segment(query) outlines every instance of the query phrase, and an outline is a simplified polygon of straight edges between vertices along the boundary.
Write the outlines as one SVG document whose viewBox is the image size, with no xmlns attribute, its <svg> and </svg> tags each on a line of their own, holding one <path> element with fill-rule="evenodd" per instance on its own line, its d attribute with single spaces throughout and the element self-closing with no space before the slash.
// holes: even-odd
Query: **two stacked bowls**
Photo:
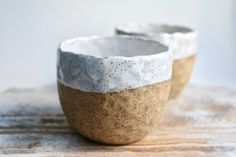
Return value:
<svg viewBox="0 0 236 157">
<path fill-rule="evenodd" d="M 68 40 L 61 43 L 58 49 L 57 68 L 58 88 L 59 96 L 63 111 L 68 120 L 69 124 L 82 135 L 92 140 L 103 143 L 116 145 L 127 144 L 140 140 L 146 136 L 156 125 L 163 109 L 168 100 L 176 97 L 180 92 L 190 77 L 195 55 L 195 40 L 196 34 L 190 29 L 183 27 L 149 24 L 129 24 L 116 27 L 116 33 L 121 35 L 105 36 L 81 37 Z"/>
</svg>

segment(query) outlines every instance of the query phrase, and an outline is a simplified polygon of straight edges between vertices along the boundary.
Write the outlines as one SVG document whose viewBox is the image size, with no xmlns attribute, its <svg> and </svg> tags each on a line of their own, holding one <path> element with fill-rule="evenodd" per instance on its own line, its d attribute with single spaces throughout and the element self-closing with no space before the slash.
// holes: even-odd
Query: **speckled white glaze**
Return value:
<svg viewBox="0 0 236 157">
<path fill-rule="evenodd" d="M 170 79 L 172 74 L 172 64 L 173 60 L 172 55 L 168 47 L 161 44 L 157 41 L 134 37 L 124 36 L 112 36 L 102 37 L 95 36 L 91 37 L 81 37 L 67 40 L 61 43 L 58 49 L 57 66 L 57 77 L 59 82 L 66 86 L 83 91 L 102 93 L 120 91 L 126 89 L 130 89 L 140 87 L 165 81 Z"/>
<path fill-rule="evenodd" d="M 169 46 L 172 48 L 173 54 L 174 59 L 179 59 L 187 57 L 196 53 L 197 41 L 196 43 L 197 34 L 191 29 L 187 27 L 174 25 L 161 24 L 149 23 L 128 23 L 130 24 L 120 25 L 116 27 L 116 33 L 119 34 L 133 35 L 146 37 L 152 39 L 159 41 L 164 44 Z"/>
</svg>

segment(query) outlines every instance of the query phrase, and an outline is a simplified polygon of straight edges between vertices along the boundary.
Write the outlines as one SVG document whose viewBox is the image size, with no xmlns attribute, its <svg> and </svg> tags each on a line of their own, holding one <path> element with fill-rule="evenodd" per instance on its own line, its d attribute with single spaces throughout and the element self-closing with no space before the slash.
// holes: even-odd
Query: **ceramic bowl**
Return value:
<svg viewBox="0 0 236 157">
<path fill-rule="evenodd" d="M 61 105 L 70 125 L 82 135 L 92 140 L 103 143 L 116 145 L 123 144 L 127 144 L 142 139 L 157 123 L 164 104 L 167 102 L 171 86 L 172 64 L 172 54 L 167 47 L 153 40 L 141 39 L 136 37 L 120 36 L 113 36 L 101 37 L 95 36 L 93 37 L 83 37 L 67 40 L 61 43 L 58 49 L 57 72 L 59 97 Z"/>
<path fill-rule="evenodd" d="M 170 94 L 169 99 L 176 98 L 181 92 L 190 79 L 192 71 L 196 56 L 196 33 L 190 28 L 184 26 L 170 25 L 165 24 L 145 23 L 141 24 L 135 23 L 128 24 L 122 25 L 116 27 L 116 34 L 122 34 L 134 36 L 141 36 L 146 38 L 153 39 L 159 41 L 164 44 L 169 46 L 172 49 L 174 61 L 173 64 L 173 70 L 172 85 Z"/>
</svg>

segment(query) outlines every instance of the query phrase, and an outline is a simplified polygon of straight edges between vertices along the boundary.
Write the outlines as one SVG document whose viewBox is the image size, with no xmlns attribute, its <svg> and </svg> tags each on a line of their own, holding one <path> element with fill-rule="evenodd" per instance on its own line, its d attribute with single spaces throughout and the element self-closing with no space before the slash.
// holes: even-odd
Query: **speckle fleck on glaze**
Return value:
<svg viewBox="0 0 236 157">
<path fill-rule="evenodd" d="M 58 81 L 66 86 L 83 91 L 103 93 L 109 92 L 120 91 L 126 89 L 135 88 L 156 83 L 170 79 L 172 74 L 172 54 L 167 47 L 155 41 L 133 37 L 121 36 L 111 36 L 109 37 L 94 37 L 70 39 L 61 44 L 58 50 L 57 73 L 58 77 Z"/>
<path fill-rule="evenodd" d="M 131 35 L 147 37 L 147 38 L 156 40 L 171 47 L 173 52 L 173 55 L 174 59 L 179 59 L 187 57 L 192 55 L 196 53 L 197 45 L 196 39 L 198 34 L 191 29 L 187 27 L 172 25 L 159 24 L 151 23 L 139 23 L 141 24 L 135 23 L 130 23 L 125 25 L 120 25 L 116 27 L 116 33 L 119 34 Z"/>
</svg>

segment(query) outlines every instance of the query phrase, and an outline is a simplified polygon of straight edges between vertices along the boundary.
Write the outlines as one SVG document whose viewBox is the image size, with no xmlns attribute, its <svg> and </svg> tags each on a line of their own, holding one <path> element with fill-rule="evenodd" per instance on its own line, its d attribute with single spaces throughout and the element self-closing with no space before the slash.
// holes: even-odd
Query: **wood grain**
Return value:
<svg viewBox="0 0 236 157">
<path fill-rule="evenodd" d="M 61 109 L 58 99 L 55 85 L 31 89 L 10 89 L 0 95 L 0 156 L 6 155 L 15 156 L 112 156 L 142 156 L 179 157 L 212 156 L 217 157 L 224 156 L 236 156 L 236 91 L 221 87 L 207 87 L 192 85 L 187 88 L 178 99 L 171 101 L 167 105 L 157 128 L 143 140 L 130 145 L 120 146 L 112 146 L 102 145 L 88 140 L 84 138 L 70 129 Z"/>
</svg>

